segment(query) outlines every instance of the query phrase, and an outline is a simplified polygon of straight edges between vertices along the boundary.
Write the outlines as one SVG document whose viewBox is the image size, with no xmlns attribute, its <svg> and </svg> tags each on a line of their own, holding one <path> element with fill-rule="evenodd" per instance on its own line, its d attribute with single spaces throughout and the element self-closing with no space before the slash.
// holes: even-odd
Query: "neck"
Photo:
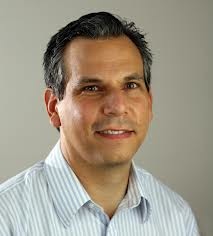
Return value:
<svg viewBox="0 0 213 236">
<path fill-rule="evenodd" d="M 124 197 L 126 193 L 128 184 L 130 164 L 125 166 L 119 166 L 107 168 L 95 167 L 90 167 L 80 173 L 87 173 L 83 175 L 76 173 L 80 180 L 82 184 L 94 202 L 103 208 L 106 214 L 111 218 L 115 212 L 118 206 Z"/>
<path fill-rule="evenodd" d="M 78 178 L 93 201 L 104 209 L 105 213 L 111 218 L 115 212 L 118 206 L 124 197 L 127 189 L 130 170 L 131 162 L 124 163 L 120 164 L 110 165 L 93 165 L 82 161 L 78 159 L 76 162 L 74 158 L 71 158 L 71 155 L 62 148 L 63 155 L 68 163 L 72 168 Z"/>
</svg>

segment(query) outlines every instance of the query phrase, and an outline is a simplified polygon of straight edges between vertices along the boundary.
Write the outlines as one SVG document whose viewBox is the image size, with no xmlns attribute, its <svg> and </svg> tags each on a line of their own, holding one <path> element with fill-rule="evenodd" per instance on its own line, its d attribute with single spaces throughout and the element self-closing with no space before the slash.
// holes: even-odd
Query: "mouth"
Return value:
<svg viewBox="0 0 213 236">
<path fill-rule="evenodd" d="M 123 139 L 128 138 L 132 136 L 134 132 L 133 130 L 117 129 L 104 129 L 106 130 L 96 131 L 95 133 L 104 138 L 111 139 Z"/>
</svg>

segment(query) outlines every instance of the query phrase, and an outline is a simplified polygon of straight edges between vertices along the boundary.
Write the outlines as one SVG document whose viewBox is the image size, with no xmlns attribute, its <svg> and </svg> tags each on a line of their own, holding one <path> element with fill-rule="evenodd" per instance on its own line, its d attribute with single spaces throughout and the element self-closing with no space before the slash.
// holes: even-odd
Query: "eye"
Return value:
<svg viewBox="0 0 213 236">
<path fill-rule="evenodd" d="M 88 92 L 94 92 L 99 90 L 98 86 L 94 85 L 89 85 L 91 86 L 87 86 L 82 89 L 83 91 Z"/>
<path fill-rule="evenodd" d="M 137 83 L 133 82 L 128 82 L 125 87 L 128 89 L 134 89 L 139 87 L 139 85 Z"/>
</svg>

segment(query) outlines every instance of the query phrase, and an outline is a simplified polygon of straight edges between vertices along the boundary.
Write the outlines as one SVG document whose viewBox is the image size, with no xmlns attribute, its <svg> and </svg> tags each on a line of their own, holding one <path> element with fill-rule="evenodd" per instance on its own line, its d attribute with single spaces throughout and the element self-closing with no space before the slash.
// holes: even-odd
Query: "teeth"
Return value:
<svg viewBox="0 0 213 236">
<path fill-rule="evenodd" d="M 118 134 L 122 134 L 126 132 L 122 130 L 103 130 L 105 131 L 100 131 L 100 133 L 107 134 L 116 134 L 114 135 Z"/>
</svg>

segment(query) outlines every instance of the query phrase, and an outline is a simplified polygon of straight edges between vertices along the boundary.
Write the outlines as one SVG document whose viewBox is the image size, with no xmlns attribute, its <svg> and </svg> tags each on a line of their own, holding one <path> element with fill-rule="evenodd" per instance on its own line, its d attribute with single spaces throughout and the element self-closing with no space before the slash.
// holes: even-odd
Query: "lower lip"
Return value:
<svg viewBox="0 0 213 236">
<path fill-rule="evenodd" d="M 111 139 L 122 139 L 129 138 L 131 135 L 132 137 L 133 131 L 129 131 L 131 132 L 126 132 L 119 134 L 108 134 L 97 132 L 95 133 L 104 138 Z"/>
</svg>

